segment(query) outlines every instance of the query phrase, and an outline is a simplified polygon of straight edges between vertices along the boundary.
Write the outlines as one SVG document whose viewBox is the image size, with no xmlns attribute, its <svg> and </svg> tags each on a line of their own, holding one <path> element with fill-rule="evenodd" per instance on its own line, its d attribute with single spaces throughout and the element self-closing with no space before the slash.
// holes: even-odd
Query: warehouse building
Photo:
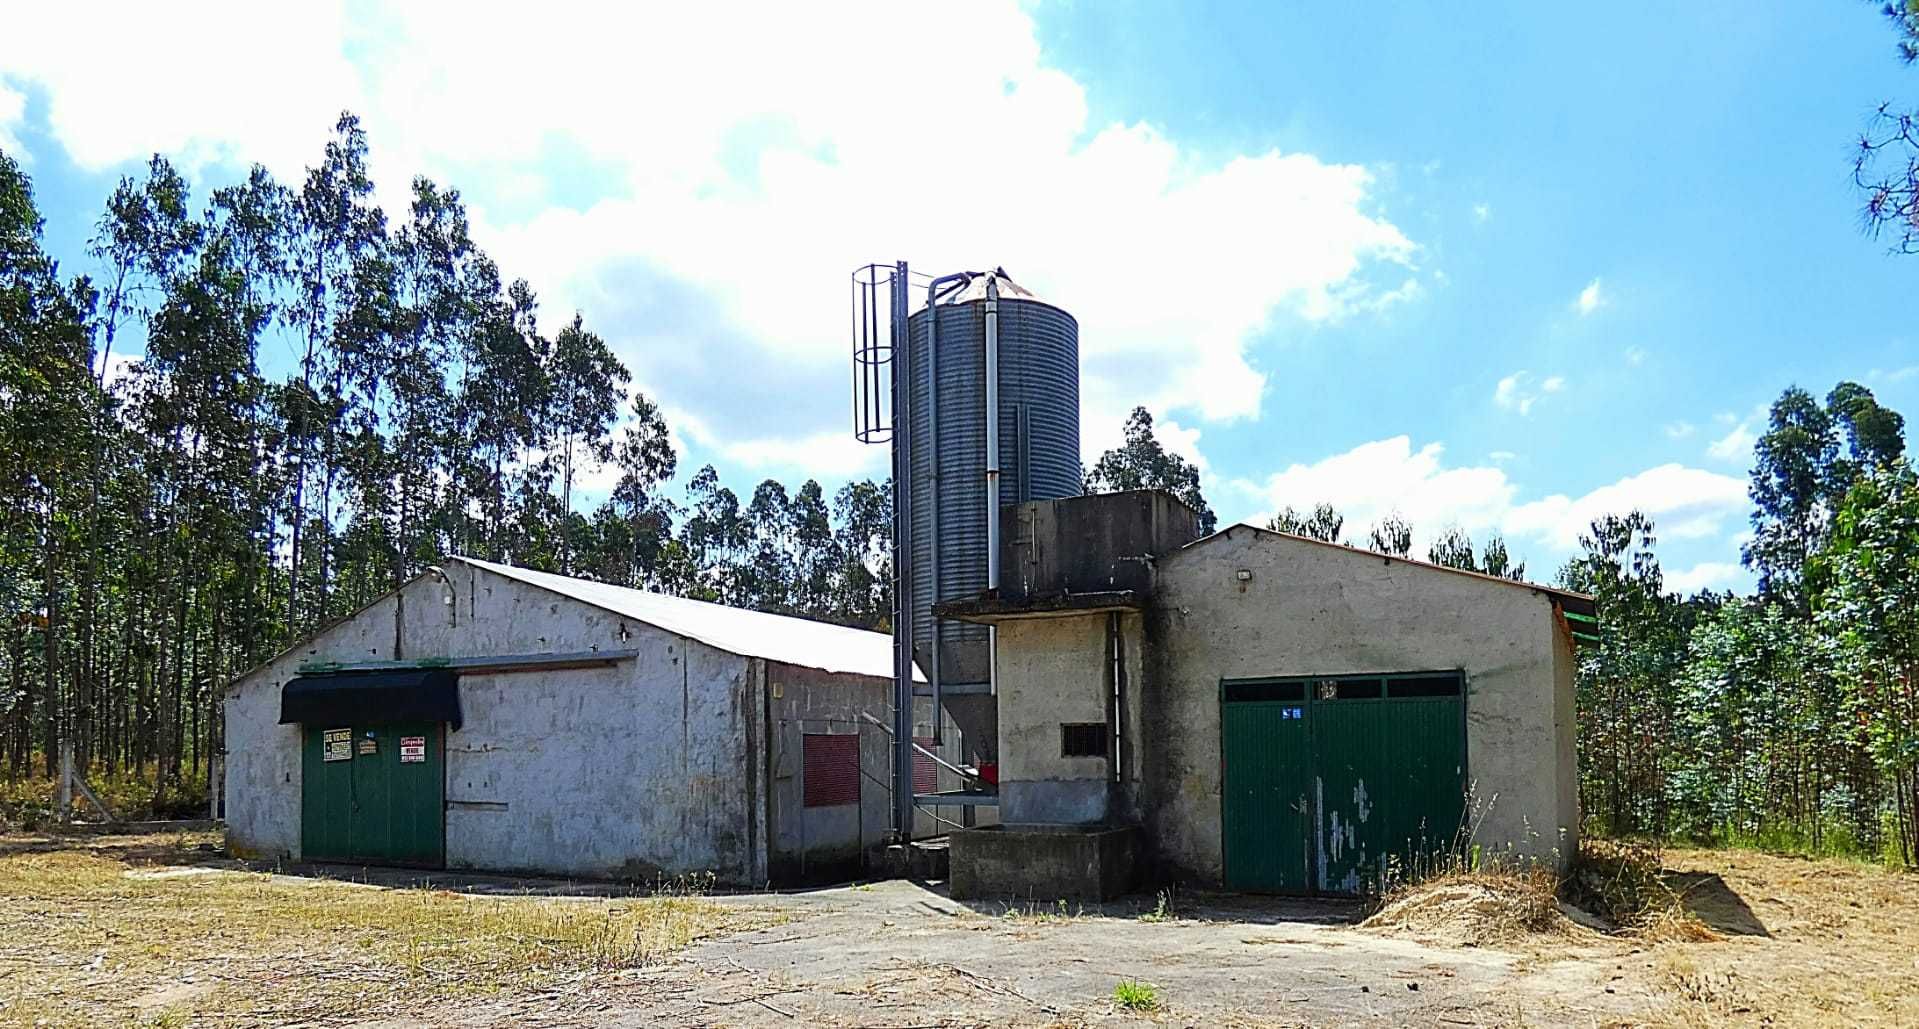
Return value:
<svg viewBox="0 0 1919 1029">
<path fill-rule="evenodd" d="M 230 683 L 226 697 L 225 805 L 230 848 L 240 856 L 646 879 L 709 872 L 725 883 L 752 885 L 849 877 L 887 834 L 891 802 L 883 775 L 893 752 L 886 728 L 894 653 L 889 635 L 750 611 L 457 557 Z M 948 773 L 922 753 L 915 768 L 916 790 L 934 793 Z M 915 704 L 915 733 L 930 744 L 932 707 L 926 699 Z M 948 725 L 944 751 L 958 754 L 958 735 Z"/>
<path fill-rule="evenodd" d="M 1006 506 L 1000 589 L 937 606 L 942 616 L 996 627 L 1000 826 L 952 834 L 952 892 L 961 897 L 1099 898 L 1123 891 L 1147 876 L 1250 891 L 1349 894 L 1373 888 L 1394 869 L 1455 847 L 1564 867 L 1577 847 L 1573 647 L 1595 610 L 1584 595 L 1240 525 L 1197 540 L 1194 512 L 1163 492 L 1139 491 Z"/>
</svg>

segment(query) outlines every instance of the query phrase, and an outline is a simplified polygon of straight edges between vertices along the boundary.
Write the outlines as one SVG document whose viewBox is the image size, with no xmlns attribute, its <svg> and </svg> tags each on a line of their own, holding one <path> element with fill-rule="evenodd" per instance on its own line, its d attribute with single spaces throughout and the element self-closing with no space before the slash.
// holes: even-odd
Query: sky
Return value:
<svg viewBox="0 0 1919 1029">
<path fill-rule="evenodd" d="M 1656 518 L 1669 589 L 1750 588 L 1738 555 L 1748 524 L 1747 474 L 1768 403 L 1794 383 L 1821 395 L 1845 378 L 1864 383 L 1891 407 L 1919 415 L 1919 341 L 1908 319 L 1919 267 L 1862 231 L 1849 151 L 1880 102 L 1919 108 L 1919 69 L 1901 65 L 1876 4 L 1405 5 L 1135 3 L 735 5 L 409 3 L 402 8 L 316 0 L 300 5 L 126 3 L 110 15 L 49 3 L 13 12 L 0 42 L 0 147 L 23 158 L 64 270 L 87 271 L 85 242 L 114 183 L 160 151 L 189 173 L 202 196 L 257 163 L 297 184 L 343 108 L 363 117 L 383 206 L 400 212 L 416 173 L 461 190 L 488 253 L 538 290 L 549 327 L 580 311 L 665 411 L 682 451 L 682 477 L 710 461 L 742 496 L 762 477 L 837 483 L 885 473 L 886 453 L 851 438 L 847 276 L 857 264 L 905 260 L 924 273 L 997 266 L 1080 320 L 1085 458 L 1117 442 L 1127 410 L 1146 404 L 1168 446 L 1198 463 L 1221 521 L 1262 521 L 1280 506 L 1333 502 L 1353 535 L 1395 511 L 1414 525 L 1417 548 L 1446 527 L 1500 533 L 1542 579 L 1573 555 L 1591 518 L 1638 507 Z"/>
</svg>

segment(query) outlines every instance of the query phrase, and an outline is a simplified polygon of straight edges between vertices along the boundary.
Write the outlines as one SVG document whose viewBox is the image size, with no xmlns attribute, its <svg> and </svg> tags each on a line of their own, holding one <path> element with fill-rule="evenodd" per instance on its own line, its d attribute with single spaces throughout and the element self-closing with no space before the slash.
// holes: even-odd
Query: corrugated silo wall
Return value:
<svg viewBox="0 0 1919 1029">
<path fill-rule="evenodd" d="M 984 302 L 941 305 L 938 311 L 938 481 L 934 480 L 932 414 L 928 393 L 928 314 L 921 310 L 910 318 L 912 382 L 912 544 L 915 651 L 922 670 L 931 675 L 932 602 L 974 596 L 986 587 Z M 1070 314 L 1044 303 L 1003 299 L 999 303 L 1000 503 L 1078 495 L 1081 490 L 1078 325 Z M 983 684 L 990 677 L 986 628 L 968 623 L 947 622 L 942 625 L 941 677 L 947 684 Z M 992 761 L 997 749 L 994 701 L 989 695 L 948 695 L 947 708 L 966 737 L 968 756 Z M 940 498 L 938 585 L 932 581 L 933 498 Z"/>
</svg>

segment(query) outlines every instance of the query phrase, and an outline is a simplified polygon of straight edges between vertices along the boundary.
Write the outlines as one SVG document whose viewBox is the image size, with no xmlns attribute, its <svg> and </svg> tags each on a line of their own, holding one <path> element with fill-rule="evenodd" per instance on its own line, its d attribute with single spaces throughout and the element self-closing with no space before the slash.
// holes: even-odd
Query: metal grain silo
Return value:
<svg viewBox="0 0 1919 1029">
<path fill-rule="evenodd" d="M 967 749 L 983 760 L 993 760 L 997 741 L 988 627 L 934 619 L 930 607 L 939 601 L 970 598 L 999 585 L 991 580 L 999 564 L 988 543 L 998 532 L 997 506 L 1081 493 L 1078 325 L 1072 315 L 1036 296 L 997 271 L 965 277 L 908 317 L 906 369 L 910 369 L 910 560 L 907 564 L 914 656 L 929 680 L 937 679 L 944 705 L 966 736 Z M 989 444 L 988 420 L 995 421 L 996 454 Z M 997 480 L 997 505 L 988 501 Z"/>
</svg>

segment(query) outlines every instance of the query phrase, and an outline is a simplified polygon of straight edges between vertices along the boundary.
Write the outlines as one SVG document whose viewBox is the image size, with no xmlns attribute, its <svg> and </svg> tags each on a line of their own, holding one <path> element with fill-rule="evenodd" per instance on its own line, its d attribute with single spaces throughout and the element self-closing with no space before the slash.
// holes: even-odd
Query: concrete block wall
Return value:
<svg viewBox="0 0 1919 1029">
<path fill-rule="evenodd" d="M 1467 774 L 1479 820 L 1476 841 L 1489 850 L 1563 864 L 1577 848 L 1572 652 L 1549 596 L 1540 591 L 1239 526 L 1220 536 L 1160 558 L 1154 615 L 1147 629 L 1149 664 L 1141 698 L 1145 792 L 1141 799 L 1151 843 L 1163 865 L 1178 874 L 1216 883 L 1222 874 L 1219 684 L 1222 678 L 1460 669 L 1466 678 Z"/>
<path fill-rule="evenodd" d="M 1116 791 L 1109 757 L 1065 757 L 1060 750 L 1062 723 L 1109 723 L 1111 679 L 1108 651 L 1109 613 L 1101 611 L 1074 615 L 1006 620 L 999 626 L 999 751 L 1001 758 L 1001 821 L 1010 824 L 1095 824 L 1130 815 L 1128 798 L 1139 776 L 1138 690 L 1142 682 L 1141 616 L 1131 612 L 1120 615 L 1127 674 L 1127 709 L 1122 719 L 1124 773 Z"/>
<path fill-rule="evenodd" d="M 623 877 L 712 872 L 731 882 L 764 882 L 766 845 L 756 796 L 760 763 L 746 760 L 764 741 L 763 707 L 748 700 L 749 660 L 517 581 L 457 563 L 448 567 L 451 584 L 426 576 L 232 684 L 226 699 L 226 797 L 230 846 L 247 856 L 300 858 L 300 726 L 278 724 L 280 688 L 305 663 L 637 649 L 641 656 L 604 668 L 462 675 L 463 729 L 448 735 L 447 856 L 449 866 Z"/>
<path fill-rule="evenodd" d="M 866 713 L 886 722 L 893 683 L 885 679 L 833 673 L 769 661 L 766 667 L 769 726 L 767 821 L 772 828 L 771 876 L 777 881 L 829 881 L 853 878 L 862 873 L 862 855 L 883 844 L 891 827 L 891 736 L 862 717 Z M 803 734 L 858 734 L 861 775 L 858 804 L 807 808 L 804 804 Z M 956 723 L 945 716 L 942 745 L 934 749 L 950 763 L 959 764 L 963 748 Z M 933 736 L 931 698 L 915 700 L 915 737 Z M 931 813 L 922 812 L 916 817 L 915 836 L 936 835 L 945 831 Z M 961 786 L 959 775 L 941 768 L 937 771 L 937 789 L 950 790 Z M 959 809 L 946 809 L 942 817 L 960 821 Z"/>
</svg>

